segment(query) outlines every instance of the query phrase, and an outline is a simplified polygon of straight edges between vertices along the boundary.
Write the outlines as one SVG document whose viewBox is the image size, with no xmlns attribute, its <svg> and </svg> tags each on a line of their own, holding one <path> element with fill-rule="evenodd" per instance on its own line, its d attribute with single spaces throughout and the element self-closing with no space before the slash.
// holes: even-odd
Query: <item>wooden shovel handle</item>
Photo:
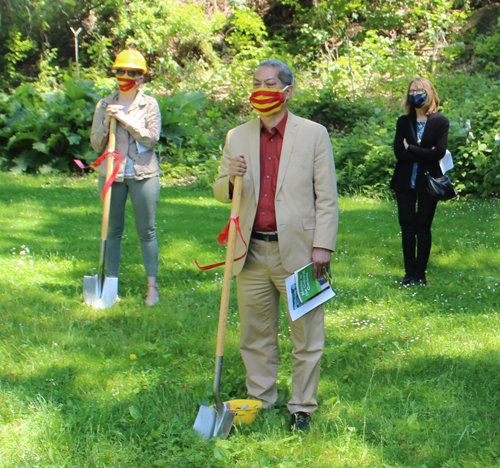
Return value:
<svg viewBox="0 0 500 468">
<path fill-rule="evenodd" d="M 234 259 L 237 231 L 236 226 L 234 222 L 230 222 L 226 254 L 226 259 L 224 271 L 219 317 L 218 328 L 216 351 L 216 356 L 223 356 L 227 323 L 231 285 L 232 275 L 232 270 Z M 231 214 L 231 218 L 238 216 L 239 212 L 240 203 L 243 179 L 243 176 L 235 176 L 233 191 Z"/>
<path fill-rule="evenodd" d="M 109 221 L 109 217 L 111 196 L 112 191 L 110 187 L 105 196 L 103 203 L 103 215 L 102 220 L 101 241 L 107 240 L 107 234 Z M 115 151 L 116 143 L 116 127 L 117 123 L 115 118 L 111 117 L 110 123 L 110 127 L 107 151 Z M 106 158 L 106 172 L 105 181 L 107 182 L 113 171 L 113 167 L 114 159 L 109 153 Z"/>
</svg>

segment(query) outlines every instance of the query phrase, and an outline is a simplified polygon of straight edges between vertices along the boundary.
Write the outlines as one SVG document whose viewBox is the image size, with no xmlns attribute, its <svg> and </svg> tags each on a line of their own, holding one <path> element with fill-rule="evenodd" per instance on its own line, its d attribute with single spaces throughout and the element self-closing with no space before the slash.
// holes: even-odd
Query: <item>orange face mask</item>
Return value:
<svg viewBox="0 0 500 468">
<path fill-rule="evenodd" d="M 137 84 L 136 79 L 131 77 L 125 76 L 118 76 L 117 79 L 119 87 L 122 92 L 127 92 L 133 89 Z"/>
<path fill-rule="evenodd" d="M 252 105 L 256 112 L 263 116 L 271 115 L 281 110 L 285 103 L 284 91 L 290 86 L 287 86 L 283 89 L 257 88 L 253 90 L 250 99 Z"/>
</svg>

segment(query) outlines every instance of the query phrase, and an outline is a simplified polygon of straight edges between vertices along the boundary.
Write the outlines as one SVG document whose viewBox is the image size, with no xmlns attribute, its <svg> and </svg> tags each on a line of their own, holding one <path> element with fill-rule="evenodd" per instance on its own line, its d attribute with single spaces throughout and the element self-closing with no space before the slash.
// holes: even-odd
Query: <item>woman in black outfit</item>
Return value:
<svg viewBox="0 0 500 468">
<path fill-rule="evenodd" d="M 444 157 L 447 148 L 449 120 L 438 112 L 439 99 L 433 84 L 425 78 L 416 78 L 410 82 L 404 105 L 406 114 L 398 118 L 394 147 L 397 162 L 390 186 L 396 193 L 399 221 L 402 233 L 402 242 L 405 272 L 405 276 L 399 283 L 403 285 L 418 284 L 425 286 L 427 282 L 425 274 L 431 248 L 431 227 L 437 204 L 430 199 L 427 189 L 426 169 L 432 177 L 439 177 L 443 175 L 438 161 Z"/>
</svg>

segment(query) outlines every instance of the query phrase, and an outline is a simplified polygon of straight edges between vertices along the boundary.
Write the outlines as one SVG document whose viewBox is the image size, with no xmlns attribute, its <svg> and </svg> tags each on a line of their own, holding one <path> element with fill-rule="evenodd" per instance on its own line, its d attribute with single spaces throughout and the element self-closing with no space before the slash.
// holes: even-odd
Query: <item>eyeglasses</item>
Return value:
<svg viewBox="0 0 500 468">
<path fill-rule="evenodd" d="M 422 89 L 413 89 L 409 90 L 409 95 L 420 94 L 426 93 L 425 89 L 421 88 Z"/>
<path fill-rule="evenodd" d="M 127 76 L 135 78 L 134 77 L 142 76 L 143 74 L 144 73 L 140 70 L 131 70 L 118 69 L 117 68 L 116 73 L 119 77 L 120 76 L 126 75 Z"/>
</svg>

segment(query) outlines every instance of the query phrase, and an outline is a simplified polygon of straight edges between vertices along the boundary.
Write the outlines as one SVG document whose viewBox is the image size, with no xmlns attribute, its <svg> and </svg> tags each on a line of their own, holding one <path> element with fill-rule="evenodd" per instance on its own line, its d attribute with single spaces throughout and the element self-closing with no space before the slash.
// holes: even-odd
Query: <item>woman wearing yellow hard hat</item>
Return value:
<svg viewBox="0 0 500 468">
<path fill-rule="evenodd" d="M 118 277 L 121 254 L 121 247 L 125 221 L 125 206 L 129 193 L 132 202 L 137 232 L 140 240 L 142 256 L 147 278 L 147 286 L 146 305 L 153 306 L 159 299 L 157 279 L 158 269 L 158 244 L 155 228 L 155 219 L 160 190 L 159 174 L 160 170 L 154 147 L 159 138 L 161 129 L 161 116 L 157 100 L 142 93 L 140 87 L 147 69 L 145 59 L 138 51 L 126 49 L 118 54 L 112 68 L 116 74 L 119 90 L 103 99 L 97 104 L 93 120 L 91 135 L 91 142 L 93 149 L 100 153 L 104 151 L 108 141 L 111 116 L 117 120 L 116 137 L 116 152 L 119 157 L 119 168 L 112 186 L 111 203 L 106 253 L 107 275 L 111 277 Z M 99 184 L 102 190 L 105 183 L 106 166 L 102 163 L 99 167 Z"/>
</svg>

